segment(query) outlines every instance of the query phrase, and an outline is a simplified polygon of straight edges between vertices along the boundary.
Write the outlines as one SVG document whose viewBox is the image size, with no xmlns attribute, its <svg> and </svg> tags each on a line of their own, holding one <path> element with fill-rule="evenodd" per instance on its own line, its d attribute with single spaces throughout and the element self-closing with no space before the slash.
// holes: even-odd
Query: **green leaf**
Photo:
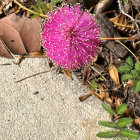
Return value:
<svg viewBox="0 0 140 140">
<path fill-rule="evenodd" d="M 110 114 L 113 115 L 115 114 L 115 111 L 110 107 L 103 103 L 102 106 L 104 109 L 105 110 Z"/>
<path fill-rule="evenodd" d="M 116 110 L 117 114 L 123 114 L 127 108 L 129 106 L 126 104 L 121 104 Z"/>
<path fill-rule="evenodd" d="M 139 137 L 138 133 L 135 132 L 131 130 L 125 129 L 121 129 L 120 132 L 121 136 L 125 138 L 136 139 L 140 138 Z"/>
<path fill-rule="evenodd" d="M 117 131 L 103 131 L 105 132 L 100 132 L 96 134 L 97 137 L 104 138 L 110 138 L 115 137 L 119 134 L 118 133 Z"/>
<path fill-rule="evenodd" d="M 137 61 L 135 64 L 135 70 L 139 72 L 140 72 L 140 65 Z"/>
<path fill-rule="evenodd" d="M 134 93 L 136 93 L 140 92 L 140 80 L 135 82 L 134 83 L 133 89 Z"/>
<path fill-rule="evenodd" d="M 122 73 L 126 73 L 130 72 L 131 69 L 127 66 L 122 66 L 118 68 L 118 72 Z"/>
<path fill-rule="evenodd" d="M 41 10 L 42 12 L 46 13 L 47 11 L 47 9 L 45 5 L 42 1 L 37 1 L 37 5 Z"/>
<path fill-rule="evenodd" d="M 103 121 L 99 121 L 99 123 L 98 121 L 99 125 L 105 126 L 111 128 L 116 128 L 116 123 L 115 122 Z"/>
<path fill-rule="evenodd" d="M 131 124 L 133 120 L 134 119 L 128 117 L 126 118 L 122 118 L 118 120 L 118 127 L 121 128 L 126 127 L 126 126 Z"/>
<path fill-rule="evenodd" d="M 128 66 L 131 70 L 133 67 L 133 60 L 130 56 L 126 59 L 125 64 L 125 66 Z"/>
<path fill-rule="evenodd" d="M 123 0 L 123 1 L 128 3 L 129 0 Z"/>
<path fill-rule="evenodd" d="M 133 75 L 131 74 L 124 74 L 121 78 L 122 81 L 125 81 L 133 79 Z"/>
<path fill-rule="evenodd" d="M 132 79 L 137 79 L 138 78 L 138 74 L 136 70 L 131 70 L 131 73 L 133 77 Z"/>
<path fill-rule="evenodd" d="M 32 15 L 30 19 L 32 19 L 40 15 L 40 13 L 36 13 L 38 14 L 34 14 L 33 17 Z"/>
<path fill-rule="evenodd" d="M 91 88 L 93 91 L 97 91 L 96 90 L 98 86 L 97 83 L 93 80 L 89 83 L 91 84 Z"/>
<path fill-rule="evenodd" d="M 38 10 L 34 5 L 31 5 L 31 8 L 35 10 L 37 12 L 39 12 L 39 8 Z"/>
<path fill-rule="evenodd" d="M 49 4 L 49 10 L 52 10 L 52 7 L 59 1 L 57 0 L 52 0 Z"/>
</svg>

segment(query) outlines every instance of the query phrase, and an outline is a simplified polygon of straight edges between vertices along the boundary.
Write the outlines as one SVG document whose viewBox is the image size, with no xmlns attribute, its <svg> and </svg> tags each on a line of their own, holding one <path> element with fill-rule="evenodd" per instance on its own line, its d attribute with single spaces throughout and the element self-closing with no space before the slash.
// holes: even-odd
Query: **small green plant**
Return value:
<svg viewBox="0 0 140 140">
<path fill-rule="evenodd" d="M 96 136 L 102 138 L 116 138 L 113 140 L 123 140 L 134 139 L 138 139 L 139 137 L 138 133 L 135 132 L 126 128 L 126 127 L 132 123 L 133 119 L 129 117 L 123 117 L 125 118 L 121 118 L 113 122 L 109 121 L 102 121 L 98 122 L 99 124 L 100 125 L 111 128 L 113 128 L 113 130 L 110 130 L 97 133 Z M 108 113 L 114 116 L 118 116 L 123 114 L 127 108 L 128 105 L 126 104 L 122 104 L 115 110 L 103 103 L 102 106 Z"/>
<path fill-rule="evenodd" d="M 49 10 L 47 7 L 45 3 L 40 0 L 36 2 L 36 6 L 32 5 L 31 4 L 31 9 L 33 10 L 29 11 L 28 11 L 32 16 L 31 15 L 31 19 L 36 17 L 42 14 L 44 15 L 48 13 L 47 12 L 51 11 L 53 9 L 54 5 L 55 5 L 59 2 L 62 2 L 62 0 L 52 0 L 49 4 Z"/>
<path fill-rule="evenodd" d="M 135 62 L 135 65 L 131 57 L 128 57 L 125 62 L 124 66 L 122 66 L 118 68 L 118 73 L 119 71 L 122 75 L 123 74 L 121 78 L 121 79 L 123 82 L 125 81 L 132 80 L 133 82 L 133 86 L 134 84 L 133 88 L 133 92 L 136 93 L 140 92 L 140 64 L 137 62 Z"/>
</svg>

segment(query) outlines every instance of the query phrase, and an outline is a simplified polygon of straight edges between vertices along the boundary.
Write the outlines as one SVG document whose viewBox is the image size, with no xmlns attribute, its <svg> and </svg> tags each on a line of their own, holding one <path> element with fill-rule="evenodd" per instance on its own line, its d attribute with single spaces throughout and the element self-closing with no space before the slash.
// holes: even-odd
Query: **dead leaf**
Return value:
<svg viewBox="0 0 140 140">
<path fill-rule="evenodd" d="M 96 96 L 97 97 L 102 100 L 103 100 L 103 96 L 96 92 L 90 90 L 90 91 L 87 92 L 89 93 Z"/>
<path fill-rule="evenodd" d="M 105 90 L 101 84 L 98 85 L 99 89 L 100 95 L 102 95 L 103 98 L 106 99 L 109 97 L 109 93 L 106 91 Z"/>
<path fill-rule="evenodd" d="M 118 72 L 115 66 L 111 65 L 109 68 L 109 72 L 110 76 L 115 83 L 115 84 L 120 85 L 119 76 L 118 77 Z"/>
<path fill-rule="evenodd" d="M 13 57 L 7 48 L 3 41 L 3 40 L 0 39 L 0 56 L 7 58 L 11 58 L 12 60 Z"/>
<path fill-rule="evenodd" d="M 63 70 L 64 74 L 69 78 L 73 79 L 72 78 L 72 75 L 70 70 L 64 69 Z"/>
<path fill-rule="evenodd" d="M 79 99 L 82 103 L 84 101 L 91 96 L 93 94 L 89 94 L 81 96 L 80 95 Z"/>
<path fill-rule="evenodd" d="M 39 18 L 35 18 L 31 20 L 23 16 L 24 17 L 20 17 L 15 14 L 10 14 L 12 15 L 7 16 L 4 18 L 0 19 L 0 37 L 3 50 L 0 54 L 1 57 L 12 58 L 14 58 L 10 56 L 12 52 L 12 54 L 21 55 L 33 52 L 37 52 L 41 50 L 40 40 L 41 40 L 40 34 L 41 30 L 40 26 L 41 22 L 41 19 Z M 7 50 L 8 48 L 8 52 Z"/>
</svg>

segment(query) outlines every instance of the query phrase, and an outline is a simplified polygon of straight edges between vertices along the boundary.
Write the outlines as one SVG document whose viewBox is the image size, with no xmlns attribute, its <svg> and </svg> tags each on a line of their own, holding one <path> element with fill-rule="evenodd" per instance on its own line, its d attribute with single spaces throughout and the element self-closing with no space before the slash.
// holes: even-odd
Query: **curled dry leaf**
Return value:
<svg viewBox="0 0 140 140">
<path fill-rule="evenodd" d="M 64 74 L 69 78 L 73 79 L 72 78 L 72 75 L 70 70 L 64 69 L 63 70 Z"/>
<path fill-rule="evenodd" d="M 115 66 L 111 65 L 109 68 L 109 72 L 110 76 L 115 83 L 115 84 L 120 85 L 119 76 L 118 77 L 118 72 Z"/>
<path fill-rule="evenodd" d="M 103 97 L 105 99 L 107 99 L 109 97 L 109 93 L 106 91 L 105 90 L 102 85 L 98 84 L 100 85 L 98 85 L 100 93 Z"/>
<path fill-rule="evenodd" d="M 80 96 L 79 99 L 82 103 L 84 101 L 91 96 L 93 94 L 85 94 L 87 95 Z"/>
<path fill-rule="evenodd" d="M 89 93 L 96 96 L 97 97 L 102 100 L 103 100 L 103 96 L 96 92 L 90 90 L 90 91 L 87 92 Z"/>
<path fill-rule="evenodd" d="M 13 58 L 12 55 L 12 54 L 21 55 L 33 52 L 36 52 L 41 51 L 40 40 L 41 40 L 40 37 L 41 28 L 40 30 L 41 19 L 39 18 L 35 18 L 31 20 L 23 16 L 24 17 L 20 17 L 15 14 L 10 14 L 12 15 L 7 16 L 4 18 L 0 19 L 0 45 L 0 56 L 2 57 L 9 58 Z"/>
</svg>

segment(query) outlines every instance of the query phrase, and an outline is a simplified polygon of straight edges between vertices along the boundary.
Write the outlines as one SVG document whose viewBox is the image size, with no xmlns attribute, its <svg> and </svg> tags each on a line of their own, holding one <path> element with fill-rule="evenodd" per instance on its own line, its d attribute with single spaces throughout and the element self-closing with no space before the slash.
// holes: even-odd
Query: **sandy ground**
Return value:
<svg viewBox="0 0 140 140">
<path fill-rule="evenodd" d="M 15 81 L 33 74 L 49 69 L 46 59 L 42 58 L 30 58 L 23 60 L 19 66 L 11 62 L 14 60 L 5 59 L 0 57 L 0 64 L 11 63 L 11 65 L 0 65 L 0 140 L 102 140 L 96 137 L 96 133 L 100 131 L 106 129 L 98 125 L 98 121 L 103 120 L 109 120 L 109 115 L 102 109 L 100 100 L 93 96 L 92 96 L 85 101 L 81 103 L 78 99 L 80 95 L 84 95 L 88 89 L 77 80 L 76 79 L 72 80 L 66 77 L 62 74 L 58 74 L 54 69 L 50 72 L 39 75 L 33 77 L 17 83 Z M 33 94 L 38 90 L 39 94 Z"/>
</svg>

